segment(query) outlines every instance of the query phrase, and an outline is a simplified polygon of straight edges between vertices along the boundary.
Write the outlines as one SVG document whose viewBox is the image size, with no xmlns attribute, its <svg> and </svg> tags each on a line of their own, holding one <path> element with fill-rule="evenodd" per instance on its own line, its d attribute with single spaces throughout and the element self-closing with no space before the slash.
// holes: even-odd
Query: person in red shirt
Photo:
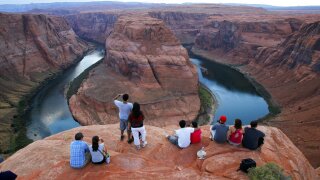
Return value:
<svg viewBox="0 0 320 180">
<path fill-rule="evenodd" d="M 201 133 L 202 133 L 200 128 L 198 128 L 198 123 L 194 121 L 192 123 L 192 127 L 195 128 L 194 132 L 190 134 L 192 135 L 190 136 L 191 144 L 193 144 L 201 142 Z"/>
</svg>

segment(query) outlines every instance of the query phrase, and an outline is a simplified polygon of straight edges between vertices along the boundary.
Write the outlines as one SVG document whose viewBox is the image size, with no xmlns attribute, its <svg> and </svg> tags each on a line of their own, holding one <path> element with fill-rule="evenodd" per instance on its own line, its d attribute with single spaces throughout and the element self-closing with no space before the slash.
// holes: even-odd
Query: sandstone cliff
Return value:
<svg viewBox="0 0 320 180">
<path fill-rule="evenodd" d="M 195 41 L 196 36 L 200 31 L 203 25 L 206 21 L 209 16 L 209 14 L 201 13 L 191 13 L 175 11 L 156 11 L 152 12 L 149 12 L 149 16 L 163 20 L 168 27 L 174 32 L 175 36 L 179 39 L 182 44 L 193 44 Z"/>
<path fill-rule="evenodd" d="M 232 179 L 249 179 L 245 174 L 237 170 L 242 159 L 250 157 L 256 160 L 258 167 L 268 162 L 274 162 L 283 168 L 286 174 L 291 176 L 295 180 L 316 180 L 318 177 L 316 171 L 309 163 L 303 155 L 283 133 L 279 129 L 270 127 L 259 127 L 259 129 L 266 133 L 265 143 L 262 147 L 260 151 L 252 151 L 239 147 L 235 147 L 228 144 L 219 144 L 209 140 L 209 126 L 202 127 L 203 137 L 201 144 L 195 144 L 185 149 L 179 149 L 167 141 L 164 134 L 173 132 L 174 127 L 162 129 L 154 126 L 146 126 L 148 145 L 139 151 L 135 149 L 134 145 L 119 141 L 118 132 L 118 124 L 111 125 L 97 125 L 80 127 L 57 134 L 35 142 L 17 152 L 0 165 L 0 170 L 10 170 L 14 172 L 22 179 L 129 179 Z M 84 140 L 91 144 L 91 137 L 97 135 L 105 140 L 106 146 L 111 155 L 111 164 L 107 165 L 98 165 L 88 164 L 85 168 L 78 170 L 70 168 L 69 163 L 69 145 L 74 138 L 74 134 L 80 131 L 85 135 Z M 206 160 L 198 160 L 195 153 L 203 146 L 207 154 Z"/>
<path fill-rule="evenodd" d="M 16 108 L 24 105 L 21 101 L 23 97 L 38 87 L 40 82 L 76 62 L 77 59 L 80 58 L 87 49 L 87 44 L 80 40 L 65 20 L 61 18 L 42 15 L 34 15 L 22 14 L 18 15 L 12 14 L 0 14 L 0 90 L 0 113 L 1 133 L 6 133 L 1 136 L 0 153 L 7 151 L 9 147 L 9 141 L 10 137 L 13 132 L 12 117 L 16 112 Z M 13 131 L 19 131 L 18 128 Z"/>
<path fill-rule="evenodd" d="M 166 27 L 162 21 L 150 17 L 142 16 L 124 16 L 117 20 L 113 33 L 108 37 L 106 44 L 106 56 L 103 64 L 92 70 L 88 79 L 83 82 L 77 94 L 71 97 L 69 102 L 71 111 L 76 119 L 83 125 L 94 124 L 104 124 L 118 122 L 118 115 L 113 103 L 113 97 L 119 93 L 129 93 L 131 96 L 131 101 L 136 101 L 142 104 L 142 109 L 145 114 L 147 123 L 162 127 L 166 124 L 176 124 L 180 119 L 193 120 L 196 116 L 199 110 L 200 106 L 198 95 L 198 79 L 196 70 L 189 60 L 187 52 L 180 44 L 171 31 Z"/>
<path fill-rule="evenodd" d="M 320 139 L 316 137 L 320 136 L 320 84 L 319 80 L 320 74 L 318 69 L 320 62 L 320 51 L 319 47 L 320 37 L 320 22 L 316 22 L 304 26 L 298 31 L 290 35 L 279 45 L 275 48 L 261 48 L 257 56 L 255 61 L 251 62 L 247 70 L 262 83 L 280 104 L 283 108 L 283 112 L 269 123 L 280 128 L 281 128 L 304 153 L 311 163 L 317 168 L 320 164 Z"/>
<path fill-rule="evenodd" d="M 76 34 L 82 38 L 98 42 L 104 44 L 107 37 L 109 36 L 118 17 L 119 16 L 115 13 L 107 13 L 98 12 L 94 13 L 82 13 L 70 15 L 65 16 L 66 19 L 72 27 Z"/>
</svg>

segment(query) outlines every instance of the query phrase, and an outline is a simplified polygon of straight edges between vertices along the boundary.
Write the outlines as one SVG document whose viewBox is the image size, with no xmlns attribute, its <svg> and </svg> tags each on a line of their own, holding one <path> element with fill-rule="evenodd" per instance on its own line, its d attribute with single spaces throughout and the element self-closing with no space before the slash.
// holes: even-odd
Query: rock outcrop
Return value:
<svg viewBox="0 0 320 180">
<path fill-rule="evenodd" d="M 302 179 L 315 180 L 318 178 L 316 171 L 309 163 L 303 155 L 283 133 L 279 129 L 270 127 L 259 127 L 266 135 L 265 143 L 262 147 L 260 151 L 252 151 L 239 147 L 232 146 L 228 144 L 218 144 L 209 140 L 209 126 L 202 127 L 203 136 L 201 144 L 195 144 L 185 149 L 179 149 L 173 145 L 165 138 L 164 134 L 171 133 L 176 127 L 162 129 L 154 126 L 146 126 L 148 145 L 139 151 L 135 149 L 134 145 L 119 141 L 118 132 L 118 124 L 112 125 L 97 125 L 80 127 L 57 134 L 35 142 L 17 152 L 0 165 L 0 170 L 10 170 L 14 172 L 22 179 L 117 179 L 197 179 L 248 179 L 247 175 L 237 170 L 242 159 L 250 157 L 256 161 L 258 166 L 260 166 L 268 162 L 274 162 L 284 169 L 284 172 L 295 180 L 304 180 Z M 69 165 L 69 146 L 74 137 L 74 134 L 80 131 L 85 135 L 84 140 L 91 144 L 91 137 L 97 135 L 105 140 L 105 144 L 111 156 L 111 163 L 108 165 L 94 165 L 90 163 L 83 169 L 72 169 Z M 206 159 L 202 160 L 197 159 L 196 153 L 203 146 L 207 154 Z"/>
<path fill-rule="evenodd" d="M 0 14 L 0 90 L 0 114 L 1 132 L 7 135 L 1 135 L 0 145 L 1 149 L 0 153 L 7 151 L 9 140 L 13 132 L 12 118 L 16 112 L 17 106 L 23 107 L 23 103 L 18 104 L 24 96 L 34 90 L 42 82 L 47 78 L 75 63 L 83 54 L 88 48 L 87 44 L 79 39 L 66 21 L 62 18 L 42 15 L 14 14 Z M 19 132 L 19 129 L 14 130 Z"/>
<path fill-rule="evenodd" d="M 157 126 L 163 126 L 167 124 L 175 124 L 181 119 L 192 120 L 196 117 L 200 107 L 198 92 L 198 79 L 196 70 L 189 60 L 187 52 L 180 44 L 171 31 L 160 20 L 144 16 L 122 16 L 117 22 L 112 33 L 108 38 L 106 42 L 106 56 L 103 63 L 91 71 L 88 79 L 83 82 L 77 94 L 71 97 L 69 101 L 71 111 L 76 119 L 83 125 L 94 124 L 101 124 L 114 123 L 118 121 L 117 112 L 113 104 L 113 97 L 119 93 L 129 93 L 131 96 L 131 101 L 136 101 L 142 104 L 142 108 L 146 117 L 146 123 L 153 124 Z"/>
<path fill-rule="evenodd" d="M 256 60 L 251 62 L 246 69 L 254 77 L 263 84 L 283 108 L 282 113 L 269 123 L 282 129 L 297 146 L 303 151 L 306 156 L 315 167 L 320 166 L 320 139 L 315 137 L 320 137 L 320 84 L 319 80 L 320 72 L 318 68 L 320 63 L 320 51 L 319 47 L 320 37 L 320 22 L 307 24 L 298 31 L 290 35 L 279 45 L 275 48 L 261 48 L 259 53 L 256 57 Z"/>
<path fill-rule="evenodd" d="M 107 13 L 98 12 L 94 13 L 82 13 L 70 15 L 65 16 L 66 19 L 72 27 L 76 34 L 82 38 L 85 39 L 97 42 L 104 44 L 106 39 L 110 34 L 113 29 L 113 27 L 119 15 L 115 13 Z"/>
</svg>

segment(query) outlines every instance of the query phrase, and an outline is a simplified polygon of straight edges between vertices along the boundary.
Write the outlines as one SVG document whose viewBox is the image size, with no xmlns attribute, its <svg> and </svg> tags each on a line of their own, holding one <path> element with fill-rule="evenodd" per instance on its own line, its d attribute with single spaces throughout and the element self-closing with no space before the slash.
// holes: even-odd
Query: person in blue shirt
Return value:
<svg viewBox="0 0 320 180">
<path fill-rule="evenodd" d="M 226 116 L 222 115 L 219 120 L 216 124 L 212 126 L 211 130 L 211 134 L 212 140 L 214 140 L 218 143 L 223 143 L 227 141 L 227 133 L 229 129 L 230 128 L 226 125 L 225 124 L 227 119 Z"/>
<path fill-rule="evenodd" d="M 83 134 L 80 132 L 75 135 L 75 141 L 71 142 L 70 147 L 70 166 L 73 168 L 83 168 L 90 160 L 90 153 L 89 148 L 86 142 L 83 141 Z"/>
</svg>

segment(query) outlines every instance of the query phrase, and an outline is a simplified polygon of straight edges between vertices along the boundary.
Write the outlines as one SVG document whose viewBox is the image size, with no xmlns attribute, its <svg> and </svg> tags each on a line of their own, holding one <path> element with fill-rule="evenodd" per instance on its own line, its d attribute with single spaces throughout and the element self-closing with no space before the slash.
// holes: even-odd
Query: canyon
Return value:
<svg viewBox="0 0 320 180">
<path fill-rule="evenodd" d="M 67 21 L 60 17 L 53 17 L 42 15 L 33 15 L 25 14 L 21 15 L 15 14 L 6 14 L 0 13 L 0 51 L 0 111 L 1 137 L 12 137 L 10 138 L 1 138 L 0 143 L 1 154 L 12 150 L 10 146 L 15 139 L 15 136 L 19 136 L 20 124 L 16 122 L 18 118 L 17 113 L 23 111 L 26 105 L 27 97 L 39 87 L 46 80 L 65 69 L 79 60 L 88 49 L 88 44 L 79 38 L 68 24 Z"/>
<path fill-rule="evenodd" d="M 318 45 L 319 33 L 316 29 L 318 19 L 320 18 L 319 14 L 298 13 L 290 12 L 275 12 L 267 11 L 261 8 L 224 6 L 214 5 L 205 7 L 200 5 L 186 5 L 177 10 L 173 7 L 167 7 L 164 9 L 144 11 L 140 11 L 139 13 L 163 20 L 172 31 L 182 44 L 189 48 L 191 53 L 224 64 L 230 65 L 248 76 L 252 81 L 260 83 L 267 91 L 266 97 L 270 102 L 272 114 L 265 123 L 278 127 L 283 130 L 304 153 L 314 166 L 318 167 L 320 162 L 318 157 L 320 149 L 318 136 L 319 110 L 319 84 L 317 79 L 319 79 L 319 52 Z M 308 35 L 303 28 L 310 24 L 309 31 L 313 31 L 313 34 Z M 302 41 L 309 36 L 313 37 L 308 41 Z M 78 26 L 82 31 L 86 31 L 86 27 L 82 28 Z M 85 12 L 77 16 L 85 16 Z M 299 39 L 296 43 L 294 38 Z"/>
<path fill-rule="evenodd" d="M 184 152 L 179 150 L 179 154 L 171 154 L 174 160 L 171 170 L 165 167 L 154 167 L 155 158 L 150 155 L 155 152 L 165 155 L 173 153 L 159 147 L 164 146 L 172 151 L 167 142 L 160 138 L 162 133 L 168 130 L 181 119 L 192 120 L 197 116 L 200 104 L 198 96 L 198 79 L 196 69 L 190 62 L 188 53 L 227 65 L 243 73 L 260 89 L 260 83 L 268 93 L 263 95 L 270 100 L 271 114 L 263 120 L 263 124 L 277 127 L 287 135 L 289 139 L 276 128 L 266 127 L 261 128 L 269 135 L 262 152 L 247 152 L 240 148 L 243 157 L 250 155 L 259 158 L 258 164 L 273 161 L 280 164 L 295 179 L 316 179 L 313 169 L 304 157 L 315 167 L 320 167 L 320 141 L 319 137 L 320 87 L 319 81 L 320 61 L 320 13 L 312 14 L 290 11 L 275 12 L 256 7 L 194 4 L 188 5 L 119 10 L 100 7 L 97 11 L 89 11 L 84 8 L 66 8 L 71 11 L 55 11 L 55 16 L 48 15 L 53 11 L 40 11 L 47 15 L 29 14 L 0 14 L 0 47 L 1 51 L 0 56 L 0 109 L 1 137 L 17 135 L 14 119 L 24 97 L 41 85 L 42 82 L 73 64 L 88 50 L 90 45 L 80 38 L 106 45 L 106 55 L 102 63 L 90 71 L 88 77 L 84 79 L 77 93 L 72 96 L 69 101 L 70 109 L 76 119 L 81 125 L 110 124 L 118 122 L 117 111 L 112 102 L 116 94 L 125 92 L 131 94 L 130 101 L 140 102 L 147 118 L 146 122 L 153 138 L 158 146 L 151 145 L 139 158 L 137 168 L 151 166 L 150 171 L 155 173 L 140 172 L 136 178 L 146 175 L 156 175 L 161 171 L 166 172 L 167 177 L 181 177 L 180 175 L 189 173 L 190 177 L 224 177 L 246 179 L 246 177 L 233 171 L 238 165 L 239 158 L 229 159 L 232 165 L 225 172 L 217 173 L 221 169 L 213 165 L 215 161 L 213 157 L 220 153 L 215 151 L 216 145 L 205 138 L 203 143 L 210 154 L 215 154 L 203 162 L 196 160 L 195 153 L 201 146 L 193 147 Z M 56 178 L 72 173 L 72 177 L 77 178 L 79 174 L 72 171 L 67 164 L 68 153 L 67 148 L 75 132 L 79 129 L 92 136 L 97 129 L 109 133 L 118 128 L 114 125 L 80 127 L 36 142 L 18 152 L 6 161 L 0 168 L 11 168 L 26 178 L 40 178 L 49 173 Z M 15 167 L 14 164 L 28 154 L 32 160 L 37 158 L 26 151 L 42 147 L 44 153 L 50 153 L 50 147 L 55 145 L 64 147 L 48 166 L 56 171 L 39 170 Z M 98 176 L 122 178 L 129 172 L 120 169 L 128 167 L 120 155 L 134 159 L 131 154 L 132 147 L 108 141 L 116 161 L 109 171 L 118 170 L 113 175 L 92 166 L 87 167 L 86 177 L 93 176 L 91 170 L 99 170 Z M 226 153 L 221 159 L 240 150 L 224 144 L 220 150 Z M 10 143 L 10 139 L 1 138 L 1 151 L 5 152 Z M 189 153 L 195 155 L 184 161 L 179 157 Z M 119 139 L 113 135 L 108 134 L 114 141 Z M 304 156 L 294 147 L 296 146 L 303 152 Z M 202 127 L 205 135 L 208 128 Z M 57 171 L 63 174 L 51 174 Z M 151 158 L 151 163 L 145 162 Z M 34 174 L 27 174 L 32 170 Z"/>
<path fill-rule="evenodd" d="M 257 167 L 269 162 L 277 163 L 283 169 L 285 174 L 293 179 L 305 179 L 316 180 L 318 177 L 316 171 L 300 151 L 295 146 L 286 135 L 276 128 L 271 127 L 259 126 L 260 130 L 266 133 L 265 143 L 259 151 L 252 151 L 239 147 L 232 146 L 228 144 L 219 144 L 209 139 L 209 126 L 202 126 L 202 143 L 192 145 L 185 149 L 179 149 L 173 145 L 165 138 L 164 134 L 172 133 L 178 126 L 169 126 L 162 128 L 146 125 L 148 146 L 140 150 L 136 150 L 134 145 L 129 145 L 125 142 L 119 141 L 118 132 L 118 124 L 111 124 L 107 125 L 100 125 L 84 126 L 65 131 L 60 133 L 35 142 L 17 152 L 0 165 L 0 170 L 5 170 L 9 169 L 18 174 L 20 179 L 77 179 L 81 178 L 86 179 L 126 179 L 129 175 L 131 179 L 181 179 L 248 179 L 247 174 L 237 170 L 242 159 L 249 157 L 253 158 L 257 163 Z M 74 138 L 75 133 L 80 132 L 84 133 L 84 141 L 91 142 L 91 137 L 97 135 L 105 140 L 105 144 L 111 156 L 111 163 L 107 165 L 95 165 L 90 163 L 82 169 L 72 169 L 69 165 L 69 147 Z M 197 159 L 196 152 L 203 147 L 207 154 L 204 160 Z"/>
</svg>

